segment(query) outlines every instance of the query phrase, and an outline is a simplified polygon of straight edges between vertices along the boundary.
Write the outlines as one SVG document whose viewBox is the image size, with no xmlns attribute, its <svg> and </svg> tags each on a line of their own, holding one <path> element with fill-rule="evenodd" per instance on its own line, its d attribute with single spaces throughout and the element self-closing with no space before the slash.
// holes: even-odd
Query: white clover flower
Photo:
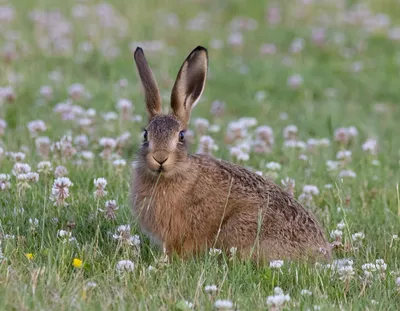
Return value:
<svg viewBox="0 0 400 311">
<path fill-rule="evenodd" d="M 327 160 L 326 163 L 328 171 L 336 171 L 340 166 L 340 162 L 337 161 Z"/>
<path fill-rule="evenodd" d="M 0 174 L 0 191 L 4 191 L 10 189 L 11 187 L 11 185 L 9 181 L 10 179 L 10 175 L 8 174 L 2 174 L 4 173 Z"/>
<path fill-rule="evenodd" d="M 284 148 L 294 149 L 305 150 L 306 150 L 307 146 L 305 142 L 301 141 L 293 140 L 286 140 L 284 143 Z"/>
<path fill-rule="evenodd" d="M 376 265 L 372 263 L 365 263 L 367 264 L 363 264 L 362 267 L 361 267 L 364 273 L 364 276 L 367 278 L 371 278 L 373 275 L 373 271 L 374 273 L 377 269 Z"/>
<path fill-rule="evenodd" d="M 135 268 L 135 264 L 130 260 L 121 260 L 117 263 L 116 268 L 116 270 L 119 272 L 133 272 Z"/>
<path fill-rule="evenodd" d="M 226 311 L 233 310 L 234 305 L 232 301 L 228 300 L 221 300 L 219 299 L 215 301 L 214 306 L 217 310 L 222 310 Z"/>
<path fill-rule="evenodd" d="M 269 267 L 273 269 L 279 269 L 283 266 L 284 262 L 283 260 L 273 260 L 275 261 L 271 261 L 269 264 Z"/>
<path fill-rule="evenodd" d="M 382 273 L 386 271 L 387 267 L 387 265 L 384 261 L 383 259 L 377 259 L 375 262 L 376 267 L 378 271 L 382 272 Z"/>
<path fill-rule="evenodd" d="M 352 240 L 355 241 L 360 241 L 364 239 L 365 238 L 365 234 L 362 232 L 357 232 L 359 233 L 352 234 Z"/>
<path fill-rule="evenodd" d="M 301 290 L 300 294 L 303 296 L 312 296 L 312 292 L 310 290 L 304 289 L 302 290 Z"/>
<path fill-rule="evenodd" d="M 32 137 L 36 137 L 38 133 L 40 133 L 46 131 L 47 128 L 44 122 L 45 121 L 39 120 L 35 120 L 28 123 L 28 128 L 30 133 Z"/>
<path fill-rule="evenodd" d="M 330 234 L 331 238 L 340 239 L 342 238 L 343 234 L 344 233 L 340 230 L 337 229 L 332 231 L 331 232 Z"/>
<path fill-rule="evenodd" d="M 266 168 L 272 171 L 279 171 L 281 168 L 281 164 L 280 164 L 276 162 L 269 162 L 266 164 Z"/>
<path fill-rule="evenodd" d="M 204 288 L 205 292 L 208 293 L 215 293 L 219 290 L 218 289 L 216 285 L 206 285 Z"/>
<path fill-rule="evenodd" d="M 51 162 L 47 161 L 42 161 L 38 163 L 37 168 L 38 172 L 41 173 L 47 174 L 51 172 L 52 170 L 52 166 Z"/>
<path fill-rule="evenodd" d="M 275 287 L 274 291 L 274 295 L 268 297 L 266 302 L 269 307 L 282 308 L 285 303 L 290 301 L 290 296 L 287 294 L 285 295 L 282 289 L 278 287 Z"/>
<path fill-rule="evenodd" d="M 69 197 L 69 187 L 73 186 L 73 185 L 69 178 L 65 177 L 60 177 L 55 180 L 53 184 L 51 193 L 50 200 L 54 201 L 54 205 L 57 206 L 65 206 L 68 204 L 64 201 Z"/>
<path fill-rule="evenodd" d="M 337 229 L 339 230 L 343 230 L 345 228 L 345 224 L 343 220 L 341 220 L 341 222 L 337 224 Z"/>
<path fill-rule="evenodd" d="M 395 281 L 396 286 L 400 288 L 400 277 L 397 277 Z"/>
<path fill-rule="evenodd" d="M 196 131 L 200 133 L 201 134 L 205 134 L 209 128 L 210 124 L 208 120 L 204 118 L 197 118 L 194 120 L 194 124 Z"/>
<path fill-rule="evenodd" d="M 314 185 L 304 185 L 303 188 L 303 193 L 309 194 L 313 196 L 318 196 L 320 192 L 319 191 L 318 187 Z"/>
<path fill-rule="evenodd" d="M 105 191 L 105 188 L 107 184 L 107 182 L 105 178 L 96 178 L 98 179 L 94 179 L 94 184 L 96 188 L 96 190 L 94 193 L 95 198 L 99 198 L 104 197 L 107 193 L 107 191 Z"/>
<path fill-rule="evenodd" d="M 353 153 L 349 150 L 342 150 L 337 152 L 336 157 L 338 160 L 347 161 L 351 160 L 352 154 Z"/>
<path fill-rule="evenodd" d="M 367 139 L 362 146 L 363 151 L 364 151 L 372 155 L 376 155 L 378 152 L 378 144 L 376 139 Z"/>
<path fill-rule="evenodd" d="M 350 170 L 343 170 L 339 172 L 339 178 L 356 178 L 357 176 L 357 175 L 354 171 Z"/>
<path fill-rule="evenodd" d="M 17 162 L 18 163 L 15 163 L 12 170 L 12 174 L 16 176 L 20 174 L 26 174 L 30 172 L 31 172 L 31 168 L 29 164 Z"/>
<path fill-rule="evenodd" d="M 121 170 L 125 167 L 127 163 L 126 162 L 124 159 L 118 159 L 113 161 L 113 166 L 117 168 L 115 169 Z"/>
<path fill-rule="evenodd" d="M 209 255 L 212 256 L 217 256 L 221 254 L 222 254 L 222 250 L 220 249 L 214 248 L 210 248 L 209 251 Z"/>
<path fill-rule="evenodd" d="M 59 177 L 57 178 L 63 177 L 68 174 L 68 170 L 63 166 L 57 166 L 55 169 L 54 173 L 55 177 Z"/>
<path fill-rule="evenodd" d="M 133 105 L 131 101 L 128 99 L 122 98 L 118 100 L 117 105 L 118 110 L 123 111 L 128 111 L 132 110 Z"/>
<path fill-rule="evenodd" d="M 298 132 L 298 129 L 296 125 L 287 125 L 283 130 L 283 135 L 285 140 L 295 140 L 297 136 Z"/>
</svg>

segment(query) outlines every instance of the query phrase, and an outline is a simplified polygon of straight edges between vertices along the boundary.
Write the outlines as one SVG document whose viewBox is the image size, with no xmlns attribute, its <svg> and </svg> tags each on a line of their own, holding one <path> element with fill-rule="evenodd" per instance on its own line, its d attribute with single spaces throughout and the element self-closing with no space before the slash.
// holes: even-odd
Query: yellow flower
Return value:
<svg viewBox="0 0 400 311">
<path fill-rule="evenodd" d="M 78 259 L 79 258 L 74 258 L 73 261 L 72 265 L 76 268 L 81 268 L 83 263 L 82 260 Z"/>
<path fill-rule="evenodd" d="M 28 260 L 33 260 L 33 254 L 31 253 L 26 253 L 25 256 Z"/>
</svg>

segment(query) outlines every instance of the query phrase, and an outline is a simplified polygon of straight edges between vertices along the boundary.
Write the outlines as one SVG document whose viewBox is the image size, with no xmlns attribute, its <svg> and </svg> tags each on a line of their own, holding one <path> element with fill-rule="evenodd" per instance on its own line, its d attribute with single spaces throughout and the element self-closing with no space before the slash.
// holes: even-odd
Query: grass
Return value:
<svg viewBox="0 0 400 311">
<path fill-rule="evenodd" d="M 0 143 L 4 153 L 0 157 L 0 173 L 10 174 L 15 163 L 5 152 L 23 151 L 27 156 L 23 161 L 37 171 L 37 164 L 45 159 L 37 150 L 27 127 L 29 121 L 39 119 L 45 122 L 47 130 L 40 134 L 55 142 L 68 132 L 74 137 L 84 133 L 90 138 L 86 150 L 93 151 L 94 159 L 78 166 L 79 152 L 68 160 L 50 151 L 49 159 L 54 167 L 64 165 L 73 184 L 67 207 L 55 207 L 49 198 L 55 176 L 40 174 L 39 182 L 22 191 L 18 191 L 16 176 L 11 176 L 10 190 L 0 192 L 0 308 L 4 310 L 133 310 L 185 310 L 185 299 L 201 310 L 213 310 L 215 299 L 229 299 L 241 310 L 267 309 L 266 300 L 278 285 L 291 298 L 285 309 L 358 310 L 400 310 L 400 291 L 395 279 L 400 276 L 400 240 L 392 237 L 400 234 L 399 166 L 400 142 L 397 138 L 400 94 L 400 64 L 399 41 L 388 39 L 386 27 L 367 33 L 365 25 L 343 23 L 339 17 L 354 9 L 354 0 L 339 8 L 331 1 L 304 5 L 299 1 L 281 2 L 281 23 L 273 26 L 266 21 L 266 9 L 280 2 L 254 1 L 250 4 L 242 1 L 112 1 L 117 17 L 111 24 L 125 22 L 122 36 L 117 29 L 102 29 L 100 19 L 86 17 L 80 20 L 72 16 L 71 9 L 78 2 L 42 0 L 30 1 L 16 0 L 8 2 L 15 10 L 15 20 L 9 24 L 0 23 L 0 46 L 5 46 L 12 41 L 6 31 L 13 30 L 19 35 L 16 44 L 19 57 L 10 62 L 1 61 L 0 87 L 13 85 L 16 99 L 10 102 L 4 99 L 0 105 L 0 117 L 8 123 Z M 210 134 L 220 148 L 213 155 L 233 161 L 229 147 L 224 141 L 228 123 L 243 117 L 255 117 L 260 125 L 269 125 L 274 129 L 275 142 L 271 154 L 250 153 L 250 160 L 242 164 L 268 174 L 265 164 L 272 161 L 282 164 L 274 182 L 279 183 L 287 176 L 296 180 L 295 196 L 300 197 L 304 185 L 316 185 L 320 192 L 307 207 L 312 209 L 325 229 L 327 236 L 344 220 L 342 247 L 334 251 L 334 259 L 352 258 L 354 275 L 343 281 L 336 267 L 324 268 L 286 261 L 280 270 L 208 255 L 184 262 L 175 258 L 168 265 L 159 260 L 163 254 L 137 229 L 128 201 L 130 169 L 117 170 L 109 159 L 99 157 L 102 148 L 98 142 L 101 137 L 117 137 L 126 131 L 132 135 L 119 155 L 130 164 L 139 145 L 146 118 L 144 102 L 135 71 L 130 43 L 161 39 L 166 47 L 153 52 L 144 49 L 158 82 L 167 108 L 169 93 L 180 65 L 188 53 L 199 44 L 209 48 L 210 72 L 204 95 L 192 115 L 192 120 L 202 117 L 221 126 L 220 132 Z M 46 37 L 27 16 L 34 8 L 42 10 L 59 10 L 69 23 L 72 52 L 62 56 L 40 48 L 37 40 Z M 81 98 L 73 103 L 86 109 L 93 108 L 97 113 L 88 132 L 74 120 L 63 120 L 52 108 L 68 99 L 68 86 L 80 82 L 91 95 L 90 99 Z M 330 145 L 316 151 L 284 149 L 283 129 L 291 123 L 299 127 L 298 140 L 329 137 Z M 103 120 L 102 113 L 115 111 L 118 98 L 128 98 L 133 101 L 135 115 L 143 116 L 143 121 Z M 340 149 L 352 150 L 351 161 L 344 166 L 357 174 L 355 178 L 338 178 L 338 171 L 328 172 L 325 161 L 334 160 Z M 393 28 L 399 25 L 400 17 L 395 0 L 365 1 L 372 17 L 381 12 L 390 17 Z M 89 26 L 95 32 L 91 40 L 96 47 L 105 37 L 112 41 L 108 46 L 120 49 L 117 57 L 109 59 L 98 49 L 85 53 L 78 48 L 86 40 Z M 241 30 L 243 43 L 233 47 L 228 41 L 233 30 L 230 21 L 239 16 L 251 18 L 258 22 L 255 30 Z M 112 236 L 122 224 L 131 224 L 131 234 L 138 234 L 141 239 L 140 250 L 117 241 Z M 335 129 L 350 126 L 357 127 L 358 134 L 350 145 L 341 145 L 334 140 Z M 362 266 L 382 258 L 388 267 L 381 273 L 374 271 L 370 282 L 366 283 Z M 106 200 L 117 200 L 116 220 L 107 220 L 97 208 L 103 208 Z M 108 181 L 105 198 L 95 199 L 93 179 L 103 177 Z M 380 149 L 375 156 L 361 148 L 367 138 L 376 138 Z M 214 100 L 224 101 L 227 109 L 220 119 L 209 111 Z M 135 271 L 122 273 L 116 270 L 117 263 L 126 258 L 135 263 Z M 317 46 L 312 39 L 312 30 L 319 27 L 325 28 L 324 46 Z M 287 79 L 294 74 L 301 74 L 304 82 L 297 88 L 288 87 Z M 65 243 L 56 234 L 60 229 L 69 231 L 78 243 Z M 278 52 L 271 55 L 260 54 L 260 46 L 266 43 L 274 43 Z M 43 85 L 52 85 L 54 95 L 46 101 L 38 92 Z M 289 52 L 295 38 L 304 38 L 304 48 L 298 53 Z M 218 292 L 212 296 L 204 291 L 204 285 L 217 284 Z M 49 71 L 62 72 L 62 80 L 56 82 L 49 80 Z M 197 17 L 201 30 L 187 30 L 187 24 Z M 174 13 L 180 24 L 167 26 L 168 13 Z M 360 243 L 352 241 L 352 233 L 363 232 L 366 238 Z M 211 48 L 211 39 L 223 40 L 223 49 Z M 128 79 L 128 88 L 114 87 L 121 78 Z M 22 81 L 15 83 L 9 80 L 14 75 L 22 75 Z M 73 267 L 74 257 L 82 260 L 82 267 Z M 196 152 L 199 137 L 198 132 L 191 150 Z M 312 296 L 300 295 L 303 289 L 311 290 Z M 266 98 L 256 99 L 258 91 L 263 91 Z M 51 28 L 63 22 L 58 16 Z M 307 156 L 307 161 L 297 159 L 301 153 Z M 38 218 L 37 228 L 28 222 Z M 380 166 L 371 165 L 372 160 L 379 160 Z M 303 18 L 298 17 L 301 9 L 305 12 Z M 83 1 L 91 6 L 95 1 Z"/>
</svg>

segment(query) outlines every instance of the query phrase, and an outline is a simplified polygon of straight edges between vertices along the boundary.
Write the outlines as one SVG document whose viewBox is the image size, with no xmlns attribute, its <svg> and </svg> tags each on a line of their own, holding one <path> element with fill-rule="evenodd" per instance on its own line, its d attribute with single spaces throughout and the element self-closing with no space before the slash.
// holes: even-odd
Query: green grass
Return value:
<svg viewBox="0 0 400 311">
<path fill-rule="evenodd" d="M 81 166 L 75 164 L 76 156 L 63 162 L 51 152 L 49 159 L 54 167 L 64 165 L 73 184 L 67 207 L 55 207 L 49 198 L 54 177 L 41 175 L 38 183 L 19 193 L 15 176 L 11 176 L 11 189 L 0 192 L 0 248 L 5 259 L 0 259 L 0 310 L 183 310 L 185 300 L 193 302 L 197 310 L 211 310 L 216 299 L 229 299 L 241 310 L 267 309 L 266 300 L 278 285 L 291 299 L 284 308 L 295 310 L 313 310 L 315 305 L 325 310 L 400 310 L 400 290 L 395 281 L 400 275 L 400 240 L 393 240 L 393 235 L 400 235 L 399 167 L 400 145 L 398 134 L 400 115 L 400 41 L 389 41 L 386 29 L 368 33 L 359 25 L 347 25 L 341 22 L 322 24 L 320 16 L 338 17 L 351 8 L 350 4 L 341 9 L 335 8 L 333 0 L 309 5 L 303 20 L 295 19 L 295 11 L 301 7 L 300 1 L 281 2 L 282 23 L 270 26 L 266 21 L 266 8 L 274 3 L 263 1 L 112 1 L 115 9 L 126 21 L 126 35 L 120 38 L 115 30 L 102 31 L 95 19 L 76 20 L 71 15 L 71 7 L 79 1 L 12 0 L 16 15 L 12 24 L 0 26 L 0 48 L 10 41 L 5 34 L 9 30 L 16 31 L 20 37 L 17 46 L 19 57 L 10 63 L 2 61 L 0 65 L 0 88 L 9 85 L 8 76 L 13 73 L 23 76 L 23 81 L 13 85 L 17 97 L 12 103 L 0 102 L 0 118 L 8 123 L 0 143 L 5 152 L 25 151 L 27 162 L 34 172 L 42 159 L 26 126 L 29 121 L 42 119 L 48 128 L 41 136 L 48 136 L 54 143 L 69 131 L 74 138 L 84 132 L 75 121 L 62 120 L 52 109 L 68 99 L 67 87 L 80 82 L 92 95 L 91 99 L 74 102 L 86 109 L 94 108 L 97 112 L 87 148 L 95 154 L 94 160 Z M 243 117 L 255 117 L 260 125 L 269 125 L 274 129 L 275 143 L 272 154 L 252 154 L 245 165 L 267 173 L 266 163 L 272 161 L 283 164 L 275 183 L 288 176 L 296 180 L 295 196 L 299 197 L 304 185 L 316 185 L 321 192 L 310 206 L 325 229 L 327 236 L 344 219 L 343 239 L 344 249 L 334 251 L 335 259 L 352 258 L 355 275 L 348 281 L 341 280 L 335 269 L 323 269 L 302 263 L 286 262 L 281 271 L 208 255 L 184 262 L 175 258 L 167 265 L 159 261 L 163 254 L 137 229 L 129 204 L 130 168 L 118 173 L 110 160 L 100 158 L 101 148 L 97 142 L 100 137 L 117 137 L 127 131 L 132 135 L 121 154 L 129 166 L 140 143 L 142 127 L 146 125 L 145 107 L 135 70 L 130 42 L 162 40 L 167 48 L 155 52 L 145 51 L 164 97 L 164 107 L 168 107 L 168 97 L 178 70 L 186 55 L 199 44 L 209 48 L 210 72 L 203 98 L 192 114 L 192 119 L 202 117 L 221 125 L 221 132 L 210 134 L 220 148 L 213 155 L 232 161 L 224 136 L 228 123 Z M 58 9 L 71 24 L 72 54 L 63 56 L 46 53 L 37 45 L 38 29 L 27 16 L 34 8 L 45 10 Z M 337 172 L 327 172 L 326 161 L 335 159 L 338 150 L 345 148 L 334 141 L 335 128 L 355 126 L 360 134 L 347 149 L 352 150 L 352 161 L 346 166 L 358 175 L 353 179 L 340 179 Z M 291 124 L 298 126 L 300 140 L 328 137 L 332 144 L 315 152 L 305 151 L 308 161 L 297 160 L 300 153 L 283 148 L 283 129 Z M 103 38 L 111 38 L 120 50 L 119 57 L 109 60 L 99 50 L 84 55 L 78 51 L 78 45 L 87 39 L 86 30 L 93 22 L 98 33 L 93 40 L 95 46 Z M 123 96 L 133 101 L 135 114 L 143 116 L 143 122 L 104 121 L 101 114 L 116 110 L 116 101 Z M 230 21 L 239 16 L 254 18 L 258 27 L 254 30 L 242 30 L 244 44 L 236 48 L 229 45 Z M 134 247 L 121 244 L 112 238 L 118 226 L 131 223 L 131 234 L 140 234 L 141 244 L 139 253 Z M 396 0 L 370 1 L 371 14 L 384 13 L 390 16 L 393 28 L 400 20 Z M 364 288 L 362 265 L 382 258 L 388 266 L 383 274 L 375 273 L 370 283 Z M 105 200 L 116 200 L 119 206 L 115 220 L 107 220 L 96 209 L 104 207 Z M 197 31 L 186 30 L 186 23 L 204 11 L 208 18 L 205 29 Z M 103 177 L 108 181 L 106 198 L 95 199 L 93 179 Z M 315 27 L 325 27 L 327 44 L 321 48 L 312 43 L 311 32 Z M 214 99 L 226 102 L 226 112 L 222 118 L 216 120 L 209 110 Z M 375 157 L 363 151 L 362 144 L 370 137 L 378 140 L 379 152 Z M 115 270 L 117 262 L 126 259 L 133 261 L 136 267 L 132 273 L 120 273 Z M 15 162 L 0 153 L 0 173 L 10 174 Z M 79 243 L 64 243 L 56 236 L 59 229 L 70 230 Z M 291 42 L 298 37 L 305 38 L 305 48 L 298 54 L 289 53 Z M 302 86 L 292 90 L 287 84 L 288 76 L 300 73 L 304 80 Z M 52 85 L 53 98 L 43 102 L 38 92 L 42 85 Z M 278 51 L 273 55 L 261 55 L 260 48 L 263 43 L 274 43 Z M 181 23 L 175 28 L 164 25 L 167 14 L 174 12 Z M 47 74 L 58 69 L 64 77 L 60 83 L 51 82 Z M 351 234 L 364 231 L 365 238 L 359 246 L 353 244 Z M 219 290 L 213 297 L 204 292 L 204 285 L 216 284 Z M 223 49 L 214 49 L 209 45 L 212 38 L 225 41 Z M 122 78 L 128 79 L 128 87 L 118 92 L 114 85 Z M 351 69 L 354 62 L 362 62 L 364 68 L 355 74 Z M 29 218 L 40 220 L 37 229 L 31 230 Z M 72 264 L 74 258 L 82 259 L 83 267 L 75 268 Z M 255 93 L 265 91 L 266 98 L 258 102 Z M 335 43 L 334 38 L 339 34 L 345 35 L 343 43 Z M 383 102 L 387 110 L 380 112 L 375 107 Z M 312 296 L 300 295 L 302 289 L 311 290 Z M 335 96 L 326 95 L 329 88 L 335 89 Z M 284 57 L 290 57 L 291 65 L 284 65 Z M 29 54 L 19 50 L 26 43 Z M 241 66 L 247 66 L 247 74 L 240 73 Z M 370 165 L 373 159 L 379 160 L 380 166 Z M 96 288 L 88 288 L 88 282 L 96 282 Z M 284 111 L 289 116 L 285 121 L 280 116 Z M 26 259 L 28 253 L 33 253 L 33 260 Z M 333 184 L 331 190 L 323 187 L 327 184 Z M 195 152 L 197 143 L 190 148 Z M 90 4 L 95 1 L 81 1 Z"/>
</svg>

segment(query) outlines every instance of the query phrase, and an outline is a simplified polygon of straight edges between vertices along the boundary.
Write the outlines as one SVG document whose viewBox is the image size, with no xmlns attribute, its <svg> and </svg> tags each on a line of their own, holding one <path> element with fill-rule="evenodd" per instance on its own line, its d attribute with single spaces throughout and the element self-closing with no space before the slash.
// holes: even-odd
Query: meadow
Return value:
<svg viewBox="0 0 400 311">
<path fill-rule="evenodd" d="M 398 136 L 400 113 L 400 8 L 397 0 L 346 1 L 342 0 L 239 1 L 205 0 L 144 1 L 48 0 L 0 0 L 0 310 L 395 310 L 400 310 L 400 140 Z M 165 111 L 169 108 L 170 92 L 180 66 L 190 51 L 200 44 L 209 51 L 209 74 L 204 94 L 193 112 L 190 127 L 191 151 L 210 153 L 217 157 L 243 165 L 270 179 L 291 193 L 317 216 L 334 248 L 332 262 L 311 264 L 276 260 L 265 267 L 238 261 L 234 253 L 225 257 L 214 249 L 197 258 L 184 261 L 174 258 L 168 261 L 137 227 L 129 201 L 131 166 L 142 139 L 147 120 L 143 95 L 133 60 L 133 52 L 138 45 L 143 48 L 159 85 Z"/>
</svg>

